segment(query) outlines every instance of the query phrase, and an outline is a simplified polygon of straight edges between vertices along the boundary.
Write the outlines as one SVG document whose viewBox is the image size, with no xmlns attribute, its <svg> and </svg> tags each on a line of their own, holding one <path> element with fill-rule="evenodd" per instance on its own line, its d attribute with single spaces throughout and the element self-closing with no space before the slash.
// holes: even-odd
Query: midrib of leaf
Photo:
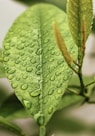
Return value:
<svg viewBox="0 0 95 136">
<path fill-rule="evenodd" d="M 43 112 L 43 105 L 42 101 L 43 95 L 43 79 L 44 81 L 43 76 L 43 53 L 41 53 L 39 57 L 40 57 L 40 62 L 42 74 L 41 75 L 41 81 L 42 81 L 40 85 L 41 93 L 40 94 L 40 98 L 39 96 L 40 100 L 40 110 L 42 114 Z M 42 25 L 41 27 L 42 23 L 41 19 L 42 21 L 41 12 L 41 8 L 39 7 L 38 9 L 38 13 L 40 22 L 39 26 L 40 25 L 39 29 L 40 27 L 40 32 L 41 36 L 40 39 L 41 41 L 40 48 L 42 51 Z"/>
</svg>

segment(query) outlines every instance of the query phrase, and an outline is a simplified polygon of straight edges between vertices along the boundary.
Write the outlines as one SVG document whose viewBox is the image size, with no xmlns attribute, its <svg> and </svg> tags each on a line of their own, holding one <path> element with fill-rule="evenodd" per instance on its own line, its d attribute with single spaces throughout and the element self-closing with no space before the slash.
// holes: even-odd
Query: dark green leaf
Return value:
<svg viewBox="0 0 95 136">
<path fill-rule="evenodd" d="M 21 2 L 22 2 L 28 5 L 29 6 L 33 4 L 44 2 L 45 3 L 50 3 L 57 6 L 65 11 L 66 11 L 66 4 L 67 0 L 61 1 L 63 0 L 15 0 Z"/>
<path fill-rule="evenodd" d="M 26 117 L 24 118 L 29 117 L 30 117 L 30 116 L 26 110 L 25 110 L 23 106 L 14 94 L 10 96 L 5 100 L 5 103 L 4 101 L 0 108 L 0 116 L 7 118 L 8 120 L 11 119 L 21 118 Z"/>
</svg>

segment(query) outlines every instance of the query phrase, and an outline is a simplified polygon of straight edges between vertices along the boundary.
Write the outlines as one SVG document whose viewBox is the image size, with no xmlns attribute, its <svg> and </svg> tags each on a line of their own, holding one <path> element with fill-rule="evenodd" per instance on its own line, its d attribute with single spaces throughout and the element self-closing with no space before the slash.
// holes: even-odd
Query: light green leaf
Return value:
<svg viewBox="0 0 95 136">
<path fill-rule="evenodd" d="M 92 5 L 92 0 L 68 0 L 67 9 L 68 19 L 71 32 L 74 40 L 77 46 L 81 46 L 82 44 L 82 31 L 83 19 L 85 24 L 86 30 L 85 30 L 86 32 L 86 39 L 87 39 L 89 34 L 91 30 L 91 26 L 92 18 L 93 14 L 92 16 L 92 8 L 93 10 Z"/>
<path fill-rule="evenodd" d="M 0 49 L 0 78 L 6 77 L 5 73 L 5 69 L 4 69 L 2 61 L 3 61 L 2 58 L 2 49 Z"/>
<path fill-rule="evenodd" d="M 66 15 L 65 12 L 62 11 L 56 7 L 48 4 L 39 4 L 30 8 L 26 11 L 19 17 L 17 19 L 14 23 L 12 27 L 10 29 L 4 41 L 3 51 L 4 65 L 8 79 L 10 80 L 11 84 L 14 89 L 16 94 L 19 99 L 30 112 L 31 114 L 39 125 L 46 125 L 52 115 L 56 110 L 58 105 L 60 102 L 63 95 L 68 84 L 68 82 L 72 74 L 72 70 L 69 68 L 56 44 L 52 24 L 54 20 L 57 20 L 60 30 L 62 30 L 62 34 L 66 43 L 67 47 L 69 53 L 73 54 L 76 59 L 77 55 L 77 48 L 74 44 L 70 33 L 69 32 Z"/>
</svg>

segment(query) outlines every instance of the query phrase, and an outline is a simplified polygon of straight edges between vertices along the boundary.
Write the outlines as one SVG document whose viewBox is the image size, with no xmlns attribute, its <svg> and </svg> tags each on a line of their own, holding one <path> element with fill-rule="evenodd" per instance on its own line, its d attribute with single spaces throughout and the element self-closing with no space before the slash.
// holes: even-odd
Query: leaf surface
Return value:
<svg viewBox="0 0 95 136">
<path fill-rule="evenodd" d="M 56 7 L 48 4 L 39 4 L 30 8 L 21 15 L 21 16 L 17 18 L 13 25 L 10 29 L 4 41 L 3 51 L 4 65 L 8 79 L 10 80 L 11 84 L 14 89 L 16 94 L 19 99 L 30 112 L 31 114 L 39 125 L 46 125 L 53 113 L 56 111 L 57 107 L 61 100 L 62 96 L 63 95 L 68 84 L 68 82 L 72 74 L 72 70 L 69 68 L 56 44 L 52 24 L 54 20 L 57 20 L 60 30 L 62 30 L 62 34 L 67 45 L 68 52 L 72 55 L 72 53 L 76 59 L 77 55 L 77 49 L 73 42 L 71 35 L 69 32 L 66 15 L 65 13 Z"/>
<path fill-rule="evenodd" d="M 93 13 L 92 8 L 93 10 L 92 5 L 92 0 L 68 0 L 67 5 L 67 11 L 69 24 L 71 32 L 71 33 L 76 44 L 76 45 L 80 47 L 82 44 L 82 31 L 83 19 L 85 22 L 86 31 L 85 29 L 86 32 L 86 39 L 87 39 L 89 34 L 91 30 L 92 16 L 92 11 Z"/>
</svg>

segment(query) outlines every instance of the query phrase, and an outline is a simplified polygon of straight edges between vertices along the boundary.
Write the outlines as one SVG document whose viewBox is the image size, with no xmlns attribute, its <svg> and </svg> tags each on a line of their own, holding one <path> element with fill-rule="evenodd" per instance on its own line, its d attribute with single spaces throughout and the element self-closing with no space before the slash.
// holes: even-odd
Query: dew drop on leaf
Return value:
<svg viewBox="0 0 95 136">
<path fill-rule="evenodd" d="M 55 60 L 52 58 L 48 61 L 53 62 Z"/>
<path fill-rule="evenodd" d="M 60 94 L 63 92 L 61 89 L 58 89 L 57 93 Z"/>
<path fill-rule="evenodd" d="M 53 94 L 54 90 L 55 89 L 50 89 L 52 90 L 49 90 L 48 94 L 51 95 Z"/>
<path fill-rule="evenodd" d="M 31 108 L 32 104 L 29 104 L 31 103 L 27 100 L 23 100 L 23 102 L 26 108 L 27 107 L 29 110 Z"/>
<path fill-rule="evenodd" d="M 14 89 L 18 87 L 18 84 L 16 83 L 12 83 L 12 86 Z"/>
<path fill-rule="evenodd" d="M 7 58 L 6 56 L 4 59 L 4 62 L 8 62 L 9 60 L 8 56 Z"/>
<path fill-rule="evenodd" d="M 18 59 L 14 62 L 17 64 L 21 63 L 20 62 L 20 60 Z"/>
<path fill-rule="evenodd" d="M 8 77 L 11 81 L 14 77 L 14 75 L 8 75 Z"/>
<path fill-rule="evenodd" d="M 27 84 L 23 84 L 22 86 L 21 84 L 21 89 L 24 90 L 25 90 L 29 87 L 28 86 Z"/>
<path fill-rule="evenodd" d="M 42 53 L 42 49 L 37 49 L 36 53 L 37 55 L 41 55 Z"/>
<path fill-rule="evenodd" d="M 26 70 L 27 72 L 31 72 L 33 70 L 32 67 L 27 67 Z"/>
<path fill-rule="evenodd" d="M 43 125 L 45 121 L 45 119 L 44 115 L 41 115 L 37 118 L 37 122 L 39 125 Z"/>
<path fill-rule="evenodd" d="M 53 111 L 53 108 L 51 107 L 49 107 L 48 112 L 50 115 Z"/>
<path fill-rule="evenodd" d="M 53 76 L 49 79 L 52 81 L 56 80 L 55 79 L 55 76 Z"/>
<path fill-rule="evenodd" d="M 16 69 L 12 68 L 14 69 L 8 70 L 8 74 L 12 74 L 15 73 Z"/>
<path fill-rule="evenodd" d="M 33 97 L 35 97 L 40 95 L 40 89 L 38 90 L 33 91 L 30 95 Z"/>
<path fill-rule="evenodd" d="M 23 79 L 27 79 L 28 76 L 27 75 L 23 75 L 22 77 Z"/>
</svg>

